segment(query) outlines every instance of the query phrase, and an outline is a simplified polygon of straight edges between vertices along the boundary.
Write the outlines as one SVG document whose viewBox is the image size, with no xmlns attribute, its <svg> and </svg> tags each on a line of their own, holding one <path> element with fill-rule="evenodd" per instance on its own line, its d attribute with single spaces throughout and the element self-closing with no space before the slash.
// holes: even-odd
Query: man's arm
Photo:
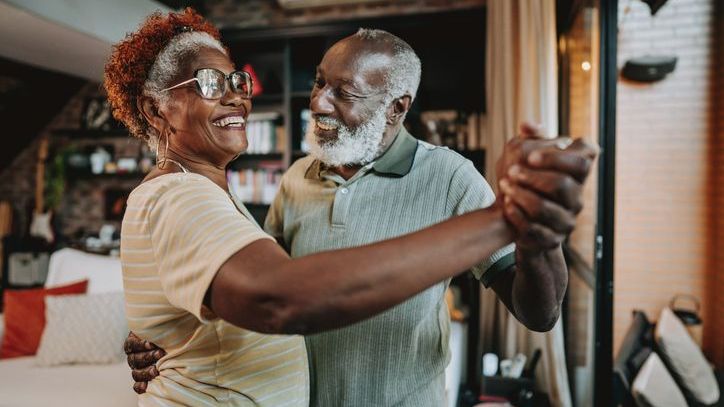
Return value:
<svg viewBox="0 0 724 407">
<path fill-rule="evenodd" d="M 544 332 L 553 328 L 560 314 L 560 308 L 568 283 L 567 269 L 560 249 L 548 251 L 544 253 L 527 254 L 522 253 L 521 249 L 516 249 L 516 264 L 493 281 L 491 287 L 513 315 L 530 330 Z"/>
<path fill-rule="evenodd" d="M 529 329 L 537 331 L 547 331 L 553 328 L 558 318 L 568 282 L 568 273 L 561 247 L 562 242 L 575 227 L 575 218 L 582 208 L 582 187 L 597 153 L 597 147 L 577 139 L 569 148 L 563 150 L 554 146 L 537 154 L 521 153 L 521 165 L 512 165 L 506 174 L 499 174 L 505 216 L 518 233 L 516 244 L 516 264 L 510 272 L 504 273 L 492 283 L 492 288 L 510 311 Z M 546 199 L 538 199 L 541 195 Z"/>
</svg>

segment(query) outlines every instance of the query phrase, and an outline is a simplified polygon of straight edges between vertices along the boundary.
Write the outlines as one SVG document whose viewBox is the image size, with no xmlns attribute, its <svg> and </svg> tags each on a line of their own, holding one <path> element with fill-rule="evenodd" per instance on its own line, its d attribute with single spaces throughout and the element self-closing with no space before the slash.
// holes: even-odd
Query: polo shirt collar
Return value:
<svg viewBox="0 0 724 407">
<path fill-rule="evenodd" d="M 404 176 L 411 170 L 418 144 L 417 140 L 402 126 L 400 131 L 387 151 L 372 164 L 372 168 L 379 173 L 400 176 Z M 305 173 L 305 179 L 321 179 L 321 172 L 326 168 L 321 161 L 314 159 Z"/>
<path fill-rule="evenodd" d="M 387 151 L 373 163 L 373 169 L 379 173 L 395 175 L 402 177 L 409 173 L 412 167 L 418 143 L 416 139 L 406 131 L 403 125 L 400 131 Z"/>
<path fill-rule="evenodd" d="M 320 180 L 321 178 L 321 172 L 324 166 L 320 160 L 314 159 L 311 163 L 307 169 L 305 173 L 305 179 Z"/>
</svg>

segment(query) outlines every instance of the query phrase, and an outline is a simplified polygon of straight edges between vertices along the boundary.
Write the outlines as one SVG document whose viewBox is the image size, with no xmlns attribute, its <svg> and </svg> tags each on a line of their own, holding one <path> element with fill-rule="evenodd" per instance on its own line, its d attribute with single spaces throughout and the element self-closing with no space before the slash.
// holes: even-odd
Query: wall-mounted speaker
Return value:
<svg viewBox="0 0 724 407">
<path fill-rule="evenodd" d="M 641 0 L 649 6 L 651 13 L 652 16 L 656 14 L 659 9 L 668 1 L 666 0 Z"/>
<path fill-rule="evenodd" d="M 657 56 L 646 56 L 627 60 L 623 68 L 621 74 L 624 78 L 634 81 L 641 82 L 654 82 L 663 79 L 665 76 L 674 71 L 677 61 L 677 57 Z"/>
</svg>

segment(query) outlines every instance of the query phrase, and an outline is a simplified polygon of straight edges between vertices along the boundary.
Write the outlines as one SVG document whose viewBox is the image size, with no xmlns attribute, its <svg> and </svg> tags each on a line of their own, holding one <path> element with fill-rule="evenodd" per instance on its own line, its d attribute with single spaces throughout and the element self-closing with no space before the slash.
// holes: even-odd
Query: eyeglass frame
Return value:
<svg viewBox="0 0 724 407">
<path fill-rule="evenodd" d="M 200 68 L 195 70 L 192 78 L 167 88 L 161 90 L 160 92 L 164 92 L 176 89 L 187 85 L 193 82 L 197 82 L 196 92 L 203 98 L 209 100 L 217 100 L 224 97 L 229 89 L 233 89 L 230 80 L 231 76 L 237 73 L 243 73 L 248 78 L 249 88 L 248 96 L 240 94 L 243 99 L 252 99 L 253 89 L 253 80 L 249 72 L 242 70 L 237 70 L 225 75 L 221 70 L 214 68 Z M 220 97 L 216 98 L 207 98 L 201 93 L 200 86 L 201 85 L 199 80 L 196 76 L 200 70 L 212 70 L 221 73 L 224 77 L 224 88 Z"/>
</svg>

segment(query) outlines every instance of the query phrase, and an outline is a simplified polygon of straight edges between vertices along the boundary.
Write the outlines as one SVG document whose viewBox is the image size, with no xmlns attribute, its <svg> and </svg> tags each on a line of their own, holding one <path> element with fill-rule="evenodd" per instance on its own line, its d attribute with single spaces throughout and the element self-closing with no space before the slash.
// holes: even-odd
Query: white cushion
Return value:
<svg viewBox="0 0 724 407">
<path fill-rule="evenodd" d="M 643 407 L 687 407 L 686 400 L 661 360 L 656 353 L 652 352 L 644 363 L 636 376 L 632 385 L 632 392 L 638 406 Z"/>
<path fill-rule="evenodd" d="M 91 254 L 76 250 L 67 248 L 56 251 L 51 255 L 48 274 L 45 285 L 48 288 L 86 279 L 89 280 L 87 293 L 92 294 L 106 292 L 119 292 L 123 291 L 122 269 L 120 259 L 114 257 Z"/>
<path fill-rule="evenodd" d="M 37 364 L 41 366 L 49 366 L 73 363 L 101 364 L 106 363 L 116 363 L 124 358 L 122 347 L 128 331 L 125 315 L 125 303 L 123 293 L 99 293 L 101 294 L 53 296 L 46 296 L 46 324 L 36 357 Z"/>
<path fill-rule="evenodd" d="M 83 407 L 138 407 L 138 398 L 132 389 L 133 384 L 126 361 L 107 365 L 73 365 L 50 367 L 35 367 L 35 357 L 19 357 L 0 360 L 0 405 L 4 407 L 8 406 L 37 407 L 62 406 Z"/>
<path fill-rule="evenodd" d="M 661 354 L 671 368 L 671 372 L 681 385 L 684 391 L 699 402 L 705 405 L 711 405 L 718 401 L 720 393 L 713 370 L 705 358 L 701 350 L 693 340 L 683 324 L 669 308 L 665 308 L 662 312 L 656 327 L 655 336 Z"/>
</svg>

